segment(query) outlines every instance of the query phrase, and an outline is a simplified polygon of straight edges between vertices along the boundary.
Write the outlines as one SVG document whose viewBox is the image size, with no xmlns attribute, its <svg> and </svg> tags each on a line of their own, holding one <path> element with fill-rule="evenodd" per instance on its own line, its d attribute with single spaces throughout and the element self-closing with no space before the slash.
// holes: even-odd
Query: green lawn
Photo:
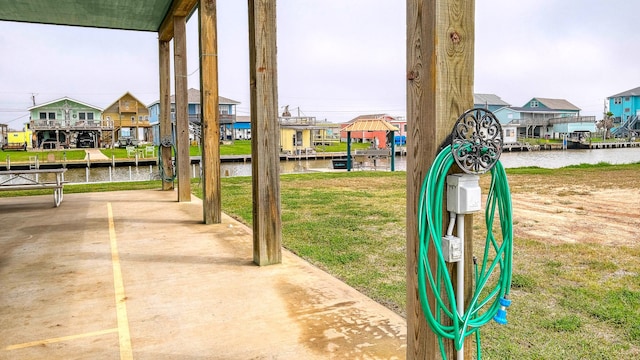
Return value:
<svg viewBox="0 0 640 360">
<path fill-rule="evenodd" d="M 85 156 L 85 150 L 77 150 L 48 150 L 26 151 L 8 151 L 0 150 L 0 163 L 5 163 L 8 159 L 12 162 L 29 162 L 30 158 L 37 157 L 39 162 L 46 162 L 50 154 L 52 154 L 56 162 L 62 162 L 66 158 L 67 161 L 79 160 L 83 160 Z"/>
</svg>

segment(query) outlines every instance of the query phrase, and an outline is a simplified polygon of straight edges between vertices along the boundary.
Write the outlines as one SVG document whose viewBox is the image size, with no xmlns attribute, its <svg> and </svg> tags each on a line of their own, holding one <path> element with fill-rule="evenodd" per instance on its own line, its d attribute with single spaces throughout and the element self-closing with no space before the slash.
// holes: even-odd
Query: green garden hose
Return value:
<svg viewBox="0 0 640 360">
<path fill-rule="evenodd" d="M 510 303 L 508 297 L 511 284 L 513 239 L 511 198 L 505 171 L 499 160 L 491 170 L 492 177 L 485 209 L 485 220 L 487 232 L 486 240 L 480 267 L 474 260 L 474 285 L 470 300 L 467 297 L 468 308 L 463 312 L 457 309 L 453 285 L 444 259 L 440 242 L 443 236 L 443 198 L 446 176 L 454 162 L 451 146 L 447 146 L 437 155 L 422 186 L 418 208 L 418 227 L 419 245 L 418 268 L 418 288 L 422 309 L 428 324 L 438 337 L 442 358 L 446 359 L 444 347 L 444 339 L 453 339 L 456 350 L 462 349 L 466 336 L 476 334 L 478 359 L 481 359 L 479 328 L 493 319 L 502 324 L 506 324 L 506 308 Z M 495 211 L 499 213 L 501 233 L 501 241 L 493 235 Z M 435 303 L 430 305 L 427 296 L 428 289 L 434 295 Z M 430 243 L 437 256 L 429 262 Z M 491 276 L 495 269 L 499 269 L 499 276 Z M 494 287 L 489 290 L 484 288 L 488 285 Z"/>
</svg>

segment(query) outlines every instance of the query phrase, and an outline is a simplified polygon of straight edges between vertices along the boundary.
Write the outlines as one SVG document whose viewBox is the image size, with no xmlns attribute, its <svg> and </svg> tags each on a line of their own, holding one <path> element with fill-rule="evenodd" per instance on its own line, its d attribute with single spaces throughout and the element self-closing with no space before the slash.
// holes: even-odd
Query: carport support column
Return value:
<svg viewBox="0 0 640 360">
<path fill-rule="evenodd" d="M 159 140 L 161 141 L 166 138 L 174 140 L 171 129 L 170 106 L 171 108 L 170 97 L 170 41 L 159 40 L 159 57 L 160 101 L 159 126 Z M 173 175 L 173 168 L 171 162 L 172 153 L 171 155 L 172 148 L 159 145 L 159 155 L 161 159 L 162 165 L 161 173 L 164 174 L 162 181 L 162 190 L 173 190 L 174 186 L 173 180 L 167 180 Z"/>
<path fill-rule="evenodd" d="M 187 202 L 191 201 L 189 141 L 189 132 L 187 96 L 187 70 L 186 47 L 186 17 L 182 16 L 176 16 L 173 18 L 174 24 L 174 64 L 175 84 L 176 148 L 176 156 L 178 187 L 178 202 Z"/>
<path fill-rule="evenodd" d="M 203 216 L 205 224 L 221 223 L 221 192 L 220 169 L 220 143 L 218 75 L 217 36 L 216 0 L 200 0 L 199 13 L 200 53 L 200 87 L 202 115 L 201 124 L 202 159 L 203 169 L 202 177 L 203 191 Z"/>
<path fill-rule="evenodd" d="M 279 170 L 279 133 L 277 95 L 276 28 L 276 0 L 248 0 L 250 73 L 251 122 L 252 140 L 253 226 L 253 258 L 255 263 L 262 266 L 281 262 L 282 253 L 281 246 L 282 239 Z"/>
<path fill-rule="evenodd" d="M 417 276 L 419 239 L 417 213 L 419 196 L 422 183 L 442 144 L 450 133 L 459 115 L 473 106 L 474 16 L 474 0 L 407 0 L 407 126 L 407 200 L 406 204 L 407 268 L 407 360 L 441 359 L 436 335 L 427 325 L 419 299 Z M 472 256 L 465 256 L 465 305 L 469 304 L 472 282 Z M 472 255 L 472 216 L 465 216 L 465 252 Z M 451 340 L 445 340 L 445 356 L 454 360 L 456 353 Z M 471 359 L 474 349 L 468 336 L 464 348 L 464 359 Z M 428 253 L 432 264 L 436 262 L 434 249 L 430 248 Z M 428 301 L 433 308 L 435 300 L 433 293 L 427 293 Z"/>
</svg>

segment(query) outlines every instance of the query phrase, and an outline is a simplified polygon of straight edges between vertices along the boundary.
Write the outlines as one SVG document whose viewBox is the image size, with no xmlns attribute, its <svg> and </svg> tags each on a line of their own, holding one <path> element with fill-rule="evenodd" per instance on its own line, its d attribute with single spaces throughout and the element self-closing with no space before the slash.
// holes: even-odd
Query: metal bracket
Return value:
<svg viewBox="0 0 640 360">
<path fill-rule="evenodd" d="M 502 147 L 504 142 L 502 128 L 499 122 L 491 111 L 481 108 L 476 108 L 465 111 L 458 119 L 451 134 L 452 139 L 451 148 L 454 159 L 462 171 L 469 174 L 482 174 L 490 170 L 499 159 L 502 152 Z"/>
</svg>

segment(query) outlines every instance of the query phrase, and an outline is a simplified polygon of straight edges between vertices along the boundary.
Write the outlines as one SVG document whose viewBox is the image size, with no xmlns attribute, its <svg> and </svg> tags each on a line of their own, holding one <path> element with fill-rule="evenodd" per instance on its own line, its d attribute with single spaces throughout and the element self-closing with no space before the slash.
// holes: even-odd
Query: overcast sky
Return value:
<svg viewBox="0 0 640 360">
<path fill-rule="evenodd" d="M 640 10 L 640 1 L 614 0 L 476 0 L 475 77 L 475 93 L 493 93 L 514 106 L 521 106 L 534 97 L 565 99 L 582 109 L 582 115 L 602 116 L 606 97 L 640 86 L 640 50 L 637 27 Z M 382 113 L 399 116 L 406 116 L 406 50 L 406 2 L 401 0 L 277 0 L 279 106 L 290 105 L 290 111 L 336 122 L 345 122 L 361 114 Z M 16 23 L 0 21 L 0 122 L 18 128 L 28 120 L 27 107 L 66 96 L 102 108 L 106 107 L 128 91 L 148 105 L 159 99 L 157 34 L 153 33 Z M 247 1 L 218 0 L 219 62 L 220 95 L 240 102 L 238 115 L 249 115 Z M 199 88 L 197 22 L 195 17 L 188 22 L 188 87 Z"/>
</svg>

